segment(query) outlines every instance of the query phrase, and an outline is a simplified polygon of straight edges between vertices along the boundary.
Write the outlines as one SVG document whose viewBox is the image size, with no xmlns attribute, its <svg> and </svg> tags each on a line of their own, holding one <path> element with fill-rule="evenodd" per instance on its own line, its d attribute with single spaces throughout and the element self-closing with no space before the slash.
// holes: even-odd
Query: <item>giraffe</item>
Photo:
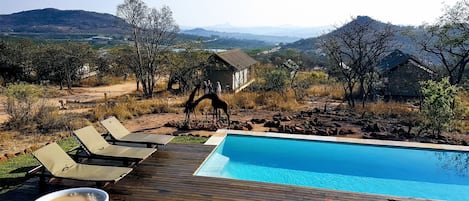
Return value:
<svg viewBox="0 0 469 201">
<path fill-rule="evenodd" d="M 218 110 L 218 109 L 222 109 L 227 116 L 228 126 L 229 128 L 230 124 L 230 115 L 228 109 L 228 103 L 220 98 L 217 94 L 213 93 L 208 93 L 210 94 L 206 94 L 199 98 L 191 104 L 190 108 L 195 108 L 198 104 L 200 102 L 205 99 L 210 99 L 212 102 L 212 106 L 215 111 L 214 117 L 215 115 L 217 119 L 221 116 L 221 115 Z"/>
<path fill-rule="evenodd" d="M 193 105 L 193 101 L 194 101 L 195 94 L 200 88 L 201 84 L 196 84 L 195 88 L 194 89 L 191 93 L 189 97 L 189 98 L 184 105 L 185 108 L 184 111 L 186 114 L 186 119 L 185 121 L 186 125 L 190 124 L 190 113 L 193 112 L 194 112 L 195 105 Z"/>
</svg>

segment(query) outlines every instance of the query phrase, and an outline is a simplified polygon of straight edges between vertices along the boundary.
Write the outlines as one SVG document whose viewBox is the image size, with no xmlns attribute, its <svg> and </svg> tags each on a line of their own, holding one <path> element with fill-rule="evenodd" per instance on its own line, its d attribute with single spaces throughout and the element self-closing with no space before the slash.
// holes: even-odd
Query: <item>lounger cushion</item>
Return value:
<svg viewBox="0 0 469 201">
<path fill-rule="evenodd" d="M 88 181 L 116 182 L 132 171 L 132 168 L 91 165 L 81 164 L 77 163 L 61 149 L 59 145 L 55 143 L 53 143 L 39 149 L 32 153 L 35 158 L 55 177 L 79 180 Z"/>
<path fill-rule="evenodd" d="M 174 137 L 175 136 L 164 135 L 152 134 L 136 133 L 132 133 L 125 128 L 115 116 L 109 118 L 102 121 L 101 122 L 101 123 L 111 135 L 112 137 L 118 141 L 127 142 L 131 142 L 144 143 L 161 145 L 165 145 L 171 141 Z"/>
<path fill-rule="evenodd" d="M 145 159 L 155 152 L 157 150 L 153 148 L 132 147 L 115 145 L 109 144 L 98 132 L 93 126 L 88 126 L 77 130 L 76 129 L 73 133 L 85 148 L 93 155 L 98 156 L 109 157 L 122 158 L 137 159 L 141 160 Z"/>
</svg>

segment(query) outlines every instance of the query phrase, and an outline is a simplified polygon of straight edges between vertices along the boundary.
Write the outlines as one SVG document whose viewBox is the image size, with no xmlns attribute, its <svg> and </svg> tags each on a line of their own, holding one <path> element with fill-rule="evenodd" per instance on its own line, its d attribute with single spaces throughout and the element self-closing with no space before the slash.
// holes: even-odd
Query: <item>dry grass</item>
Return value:
<svg viewBox="0 0 469 201">
<path fill-rule="evenodd" d="M 355 109 L 356 112 L 382 116 L 397 117 L 407 116 L 416 114 L 418 112 L 418 108 L 414 108 L 413 106 L 408 103 L 394 102 L 390 102 L 379 101 L 371 103 L 366 103 L 364 108 L 358 105 Z"/>
<path fill-rule="evenodd" d="M 314 85 L 307 90 L 307 93 L 310 95 L 324 97 L 328 97 L 337 100 L 343 100 L 344 98 L 344 91 L 342 87 L 339 83 L 333 83 L 329 84 L 324 84 Z"/>
<path fill-rule="evenodd" d="M 97 76 L 93 76 L 80 80 L 80 83 L 79 81 L 78 86 L 84 86 L 91 87 L 107 85 L 112 85 L 121 84 L 123 81 L 124 83 L 123 77 L 119 76 L 105 76 L 101 79 L 103 80 L 98 80 Z"/>
<path fill-rule="evenodd" d="M 177 106 L 182 104 L 180 101 L 173 101 L 170 97 L 166 97 L 163 93 L 163 95 L 157 98 L 150 99 L 138 100 L 134 97 L 128 95 L 120 97 L 114 100 L 97 104 L 92 111 L 92 115 L 94 120 L 101 120 L 107 117 L 111 116 L 115 116 L 119 119 L 130 119 L 136 116 L 153 113 L 178 112 Z"/>
<path fill-rule="evenodd" d="M 227 94 L 222 96 L 222 98 L 228 102 L 232 109 L 256 109 L 258 106 L 255 101 L 255 100 L 259 95 L 258 93 L 250 92 L 238 92 L 240 93 L 232 94 Z"/>
<path fill-rule="evenodd" d="M 222 94 L 221 99 L 225 100 L 229 105 L 231 113 L 236 114 L 240 110 L 261 110 L 284 111 L 298 111 L 304 107 L 296 101 L 294 91 L 289 91 L 284 93 L 270 92 L 261 93 L 249 92 L 241 92 L 234 94 Z M 204 100 L 199 103 L 195 109 L 196 114 L 206 114 L 212 112 L 211 100 Z"/>
<path fill-rule="evenodd" d="M 259 95 L 255 100 L 257 105 L 259 105 L 261 109 L 276 111 L 297 111 L 302 108 L 302 104 L 301 106 L 296 100 L 295 95 L 293 91 L 289 91 L 282 94 L 274 92 L 267 92 Z"/>
</svg>

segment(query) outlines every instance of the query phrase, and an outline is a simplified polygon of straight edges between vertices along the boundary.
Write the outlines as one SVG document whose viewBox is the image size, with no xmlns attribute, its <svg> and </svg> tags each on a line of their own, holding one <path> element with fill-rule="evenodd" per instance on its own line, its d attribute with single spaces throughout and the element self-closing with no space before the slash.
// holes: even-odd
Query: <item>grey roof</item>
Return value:
<svg viewBox="0 0 469 201">
<path fill-rule="evenodd" d="M 231 66 L 238 70 L 242 70 L 251 66 L 257 63 L 259 63 L 241 50 L 239 49 L 233 49 L 235 50 L 224 51 L 226 52 L 217 53 L 216 56 Z"/>
<path fill-rule="evenodd" d="M 381 74 L 392 70 L 400 65 L 410 61 L 411 62 L 416 66 L 423 69 L 428 72 L 432 74 L 434 73 L 433 71 L 426 67 L 422 65 L 422 64 L 418 59 L 411 55 L 403 52 L 397 49 L 385 57 L 381 60 L 377 67 L 378 72 L 381 73 Z"/>
</svg>

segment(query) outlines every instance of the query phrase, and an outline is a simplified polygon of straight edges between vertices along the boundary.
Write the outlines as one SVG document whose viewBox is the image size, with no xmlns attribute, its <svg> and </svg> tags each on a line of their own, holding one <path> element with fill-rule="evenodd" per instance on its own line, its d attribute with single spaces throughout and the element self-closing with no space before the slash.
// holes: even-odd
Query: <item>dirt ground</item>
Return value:
<svg viewBox="0 0 469 201">
<path fill-rule="evenodd" d="M 58 107 L 60 106 L 60 100 L 68 102 L 81 102 L 79 103 L 94 101 L 94 100 L 103 99 L 105 95 L 109 98 L 115 97 L 130 93 L 135 91 L 135 81 L 129 81 L 124 83 L 110 86 L 90 87 L 76 87 L 72 89 L 72 94 L 70 95 L 54 98 L 48 99 L 49 103 Z M 50 141 L 50 137 L 46 136 L 16 136 L 15 134 L 2 132 L 0 139 L 0 158 L 6 154 L 14 154 L 20 152 L 29 147 L 35 145 L 39 145 L 44 144 Z M 0 94 L 0 124 L 6 122 L 10 116 L 5 112 L 5 105 L 6 97 Z M 90 109 L 83 108 L 85 109 L 69 110 L 63 110 L 63 112 L 81 112 Z"/>
</svg>

